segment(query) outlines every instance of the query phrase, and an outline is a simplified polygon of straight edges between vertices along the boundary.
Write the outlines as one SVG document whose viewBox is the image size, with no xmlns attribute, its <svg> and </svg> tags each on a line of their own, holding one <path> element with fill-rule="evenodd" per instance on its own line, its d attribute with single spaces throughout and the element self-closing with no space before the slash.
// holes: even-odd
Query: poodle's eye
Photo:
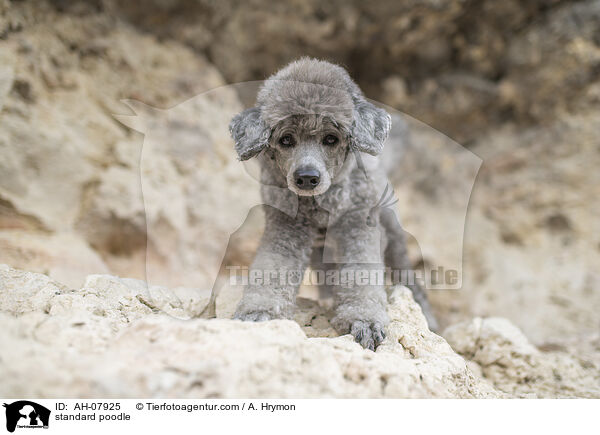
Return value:
<svg viewBox="0 0 600 435">
<path fill-rule="evenodd" d="M 330 135 L 326 135 L 323 139 L 323 145 L 331 146 L 337 144 L 339 140 L 335 135 L 329 134 Z"/>
<path fill-rule="evenodd" d="M 284 147 L 290 147 L 294 145 L 295 143 L 294 139 L 290 134 L 282 136 L 279 140 L 279 144 Z"/>
</svg>

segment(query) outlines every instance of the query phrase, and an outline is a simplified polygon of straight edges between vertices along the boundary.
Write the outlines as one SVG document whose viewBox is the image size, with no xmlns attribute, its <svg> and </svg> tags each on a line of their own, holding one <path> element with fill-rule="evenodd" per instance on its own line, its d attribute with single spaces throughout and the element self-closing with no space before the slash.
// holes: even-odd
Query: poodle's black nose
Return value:
<svg viewBox="0 0 600 435">
<path fill-rule="evenodd" d="M 310 168 L 298 168 L 294 173 L 294 177 L 297 187 L 303 190 L 309 190 L 313 189 L 319 185 L 320 181 L 320 173 L 316 169 Z"/>
</svg>

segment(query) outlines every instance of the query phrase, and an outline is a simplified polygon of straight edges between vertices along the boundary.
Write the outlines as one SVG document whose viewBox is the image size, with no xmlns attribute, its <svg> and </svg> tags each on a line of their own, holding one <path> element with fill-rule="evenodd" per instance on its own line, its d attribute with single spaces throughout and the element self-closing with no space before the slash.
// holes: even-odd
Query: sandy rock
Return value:
<svg viewBox="0 0 600 435">
<path fill-rule="evenodd" d="M 81 289 L 71 291 L 43 275 L 18 271 L 2 265 L 0 269 L 0 298 L 2 302 L 0 344 L 11 351 L 3 355 L 0 366 L 3 382 L 0 393 L 5 397 L 20 396 L 53 397 L 65 396 L 158 397 L 497 397 L 500 393 L 471 373 L 462 357 L 456 354 L 444 340 L 427 329 L 424 317 L 407 289 L 400 287 L 390 290 L 390 315 L 392 320 L 387 337 L 376 353 L 362 349 L 350 336 L 326 338 L 331 328 L 324 322 L 307 326 L 286 320 L 252 323 L 220 319 L 210 320 L 190 319 L 207 300 L 201 293 L 188 290 L 148 287 L 144 282 L 103 275 L 91 275 Z M 317 304 L 300 303 L 303 318 L 317 319 L 320 314 Z M 38 368 L 35 383 L 25 382 L 36 364 Z M 310 329 L 312 338 L 308 338 L 302 327 Z"/>
<path fill-rule="evenodd" d="M 559 352 L 542 352 L 530 343 L 520 330 L 505 318 L 476 318 L 471 321 L 454 325 L 446 329 L 443 335 L 457 352 L 480 367 L 482 375 L 493 383 L 495 387 L 509 394 L 524 397 L 598 397 L 600 393 L 600 378 L 598 366 L 582 359 Z"/>
<path fill-rule="evenodd" d="M 465 230 L 464 284 L 459 292 L 433 292 L 432 296 L 446 325 L 462 321 L 465 315 L 486 317 L 495 316 L 506 317 L 519 327 L 535 345 L 542 346 L 548 343 L 583 343 L 584 337 L 599 332 L 598 312 L 600 308 L 600 258 L 598 254 L 600 222 L 597 218 L 600 212 L 600 176 L 595 169 L 600 163 L 600 156 L 596 151 L 600 143 L 597 132 L 600 127 L 598 110 L 585 114 L 571 115 L 550 125 L 525 130 L 510 128 L 499 130 L 482 139 L 471 149 L 485 159 L 470 201 L 470 211 Z M 426 193 L 419 192 L 425 208 L 419 209 L 427 211 Z M 427 214 L 435 212 L 434 205 Z"/>
<path fill-rule="evenodd" d="M 99 255 L 80 237 L 73 233 L 49 233 L 19 230 L 5 230 L 0 232 L 0 262 L 5 263 L 17 268 L 26 269 L 35 272 L 43 273 L 71 288 L 80 288 L 84 281 L 85 276 L 94 273 L 108 273 L 109 269 Z"/>
<path fill-rule="evenodd" d="M 37 5 L 21 5 L 8 8 L 8 19 L 20 21 L 23 32 L 10 32 L 3 44 L 0 78 L 1 123 L 0 138 L 0 228 L 25 230 L 34 233 L 68 233 L 80 236 L 79 246 L 88 245 L 101 257 L 106 267 L 73 269 L 71 278 L 62 273 L 56 277 L 80 285 L 86 274 L 111 271 L 148 280 L 154 284 L 210 286 L 222 259 L 229 235 L 244 221 L 245 213 L 258 199 L 258 185 L 237 162 L 228 130 L 230 118 L 242 109 L 234 89 L 221 87 L 225 83 L 219 72 L 201 56 L 176 42 L 160 42 L 146 34 L 142 34 L 112 15 L 78 9 L 76 19 L 43 1 Z M 41 271 L 40 265 L 9 257 L 3 260 L 13 265 Z M 37 239 L 40 257 L 55 246 L 41 234 Z M 247 263 L 249 254 L 245 250 L 237 256 Z M 216 210 L 223 211 L 220 219 L 213 218 Z M 224 217 L 228 210 L 235 216 L 229 219 Z M 254 182 L 257 189 L 243 189 Z M 144 137 L 124 125 L 143 133 Z"/>
<path fill-rule="evenodd" d="M 49 301 L 63 290 L 68 290 L 63 286 L 53 281 L 45 275 L 20 271 L 1 264 L 0 269 L 1 278 L 0 283 L 0 287 L 2 298 L 0 298 L 1 308 L 3 312 L 18 315 L 35 311 L 48 311 L 48 307 Z"/>
<path fill-rule="evenodd" d="M 103 213 L 108 216 L 114 216 L 129 224 L 136 222 L 148 241 L 148 249 L 156 261 L 147 265 L 145 277 L 149 283 L 162 285 L 210 287 L 219 269 L 230 237 L 245 221 L 249 210 L 259 203 L 259 182 L 249 174 L 237 159 L 228 130 L 228 125 L 232 117 L 242 109 L 233 88 L 222 87 L 203 93 L 167 110 L 154 109 L 134 101 L 127 102 L 136 115 L 117 117 L 120 121 L 144 134 L 144 140 L 138 165 L 139 179 L 137 184 L 108 175 L 103 185 L 106 193 L 96 197 L 106 199 L 108 207 L 97 203 L 90 208 L 91 214 Z M 118 225 L 106 225 L 125 250 L 136 244 L 124 240 Z M 238 253 L 229 253 L 248 260 L 251 251 L 246 246 L 234 246 Z M 260 220 L 255 225 L 251 242 L 255 244 L 260 234 Z M 86 225 L 90 234 L 97 234 L 93 219 Z M 119 245 L 112 245 L 113 252 L 128 255 Z M 134 211 L 131 207 L 129 197 L 138 199 Z M 116 196 L 114 191 L 124 191 Z M 117 200 L 121 198 L 123 206 Z"/>
</svg>

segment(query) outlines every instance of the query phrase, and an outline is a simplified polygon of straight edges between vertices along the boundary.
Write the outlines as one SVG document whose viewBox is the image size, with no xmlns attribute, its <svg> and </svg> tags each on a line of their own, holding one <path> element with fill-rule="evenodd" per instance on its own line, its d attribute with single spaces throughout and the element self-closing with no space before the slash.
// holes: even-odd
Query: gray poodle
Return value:
<svg viewBox="0 0 600 435">
<path fill-rule="evenodd" d="M 335 313 L 331 324 L 341 333 L 351 333 L 363 347 L 374 350 L 385 337 L 384 329 L 388 322 L 384 283 L 373 277 L 382 276 L 385 266 L 398 270 L 411 269 L 406 253 L 404 234 L 389 203 L 387 174 L 393 165 L 397 149 L 382 154 L 391 126 L 391 117 L 386 111 L 371 104 L 342 67 L 323 61 L 303 58 L 290 64 L 268 79 L 259 91 L 255 107 L 245 110 L 232 119 L 230 129 L 240 160 L 258 157 L 261 168 L 261 191 L 265 205 L 266 228 L 248 275 L 261 277 L 247 285 L 234 317 L 248 322 L 292 317 L 299 284 L 306 268 L 325 271 L 328 278 L 319 288 L 322 293 L 333 295 Z M 408 284 L 427 317 L 430 327 L 435 328 L 436 324 L 425 295 L 418 282 Z M 290 202 L 290 194 L 297 203 L 297 212 L 290 214 L 270 205 Z"/>
</svg>

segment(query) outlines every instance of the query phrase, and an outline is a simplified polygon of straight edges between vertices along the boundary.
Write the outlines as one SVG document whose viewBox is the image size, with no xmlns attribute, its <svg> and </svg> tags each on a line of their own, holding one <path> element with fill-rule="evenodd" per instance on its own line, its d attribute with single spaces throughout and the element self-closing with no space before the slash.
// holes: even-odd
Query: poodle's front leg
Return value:
<svg viewBox="0 0 600 435">
<path fill-rule="evenodd" d="M 296 295 L 308 263 L 314 237 L 314 229 L 302 219 L 293 218 L 274 208 L 265 205 L 265 213 L 266 221 L 265 230 L 254 260 L 249 270 L 248 283 L 244 290 L 243 296 L 236 310 L 234 318 L 249 321 L 262 321 L 277 318 L 291 318 L 294 310 Z"/>
<path fill-rule="evenodd" d="M 339 269 L 339 284 L 335 289 L 335 315 L 332 321 L 333 326 L 341 333 L 351 333 L 362 346 L 373 351 L 385 337 L 384 327 L 390 322 L 386 312 L 387 300 L 384 284 L 384 266 L 379 244 L 380 238 L 380 227 L 378 222 L 367 221 L 367 214 L 361 211 L 347 214 L 329 229 L 336 246 L 336 259 Z"/>
</svg>

